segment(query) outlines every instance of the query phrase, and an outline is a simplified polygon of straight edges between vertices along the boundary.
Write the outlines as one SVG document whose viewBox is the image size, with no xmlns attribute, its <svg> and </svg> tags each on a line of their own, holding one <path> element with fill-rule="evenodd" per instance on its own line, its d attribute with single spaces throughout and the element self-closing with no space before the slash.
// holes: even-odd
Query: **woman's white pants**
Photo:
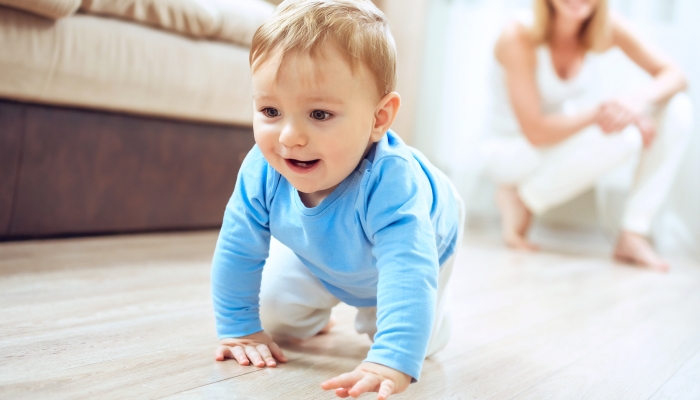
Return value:
<svg viewBox="0 0 700 400">
<path fill-rule="evenodd" d="M 692 127 L 692 107 L 689 96 L 684 93 L 678 93 L 655 113 L 657 136 L 649 148 L 643 148 L 640 131 L 634 126 L 630 126 L 618 133 L 604 134 L 598 126 L 591 126 L 555 145 L 543 147 L 533 147 L 524 137 L 498 138 L 490 140 L 485 147 L 486 173 L 499 184 L 516 186 L 521 199 L 533 213 L 540 214 L 575 197 L 593 186 L 600 178 L 626 162 L 636 154 L 640 155 L 634 183 L 626 203 L 622 223 L 622 230 L 649 235 L 653 219 L 667 198 L 691 135 Z"/>
</svg>

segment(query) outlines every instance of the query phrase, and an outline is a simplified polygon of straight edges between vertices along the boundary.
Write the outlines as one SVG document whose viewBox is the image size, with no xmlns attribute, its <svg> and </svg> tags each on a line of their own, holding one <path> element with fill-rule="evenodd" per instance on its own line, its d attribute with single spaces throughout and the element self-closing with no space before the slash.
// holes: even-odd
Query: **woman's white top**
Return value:
<svg viewBox="0 0 700 400">
<path fill-rule="evenodd" d="M 586 53 L 583 63 L 575 76 L 566 80 L 559 77 L 554 67 L 549 46 L 541 45 L 536 50 L 536 80 L 541 100 L 542 114 L 552 114 L 557 113 L 572 114 L 593 101 L 592 96 L 596 91 L 594 87 L 597 80 L 597 55 L 590 52 Z M 520 127 L 512 107 L 506 83 L 506 72 L 496 60 L 492 76 L 492 94 L 493 92 L 491 127 L 492 134 L 499 136 L 512 136 L 521 134 Z"/>
</svg>

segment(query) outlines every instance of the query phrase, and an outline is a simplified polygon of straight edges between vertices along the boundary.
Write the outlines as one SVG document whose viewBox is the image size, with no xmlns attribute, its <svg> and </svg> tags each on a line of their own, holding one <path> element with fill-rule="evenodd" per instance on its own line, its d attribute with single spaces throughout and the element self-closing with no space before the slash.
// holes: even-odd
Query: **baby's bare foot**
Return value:
<svg viewBox="0 0 700 400">
<path fill-rule="evenodd" d="M 527 234 L 532 218 L 532 214 L 520 199 L 514 187 L 500 187 L 497 194 L 497 203 L 501 213 L 502 227 L 502 232 L 505 243 L 510 247 L 518 250 L 531 251 L 537 251 L 539 248 L 527 240 Z"/>
<path fill-rule="evenodd" d="M 623 231 L 620 235 L 614 254 L 615 259 L 627 263 L 649 268 L 661 272 L 666 272 L 670 269 L 670 265 L 657 254 L 653 247 L 646 238 L 638 234 Z"/>
</svg>

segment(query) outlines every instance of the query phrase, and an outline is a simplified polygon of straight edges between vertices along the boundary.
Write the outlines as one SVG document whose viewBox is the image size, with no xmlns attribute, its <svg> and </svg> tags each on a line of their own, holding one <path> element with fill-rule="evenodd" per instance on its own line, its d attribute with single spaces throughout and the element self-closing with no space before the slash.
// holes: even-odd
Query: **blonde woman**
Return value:
<svg viewBox="0 0 700 400">
<path fill-rule="evenodd" d="M 539 214 L 571 199 L 594 185 L 599 178 L 641 152 L 635 183 L 628 198 L 614 255 L 619 260 L 664 271 L 668 269 L 668 263 L 659 257 L 648 239 L 653 219 L 666 199 L 692 130 L 692 109 L 687 95 L 681 92 L 686 88 L 686 79 L 677 67 L 633 34 L 619 17 L 609 15 L 606 0 L 535 0 L 535 20 L 530 26 L 514 22 L 502 32 L 495 47 L 496 67 L 493 129 L 500 140 L 490 148 L 485 169 L 500 184 L 497 198 L 502 217 L 504 239 L 510 247 L 532 250 L 537 248 L 527 240 L 527 233 L 533 213 Z M 592 88 L 603 72 L 596 68 L 598 54 L 616 47 L 652 76 L 652 82 L 623 97 L 590 101 Z"/>
</svg>

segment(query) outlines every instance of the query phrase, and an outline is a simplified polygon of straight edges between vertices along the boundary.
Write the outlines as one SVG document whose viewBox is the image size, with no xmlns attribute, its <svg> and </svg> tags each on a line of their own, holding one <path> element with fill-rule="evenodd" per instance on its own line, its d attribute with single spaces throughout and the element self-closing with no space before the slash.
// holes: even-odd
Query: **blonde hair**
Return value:
<svg viewBox="0 0 700 400">
<path fill-rule="evenodd" d="M 579 34 L 579 41 L 586 50 L 599 51 L 603 51 L 610 31 L 608 16 L 608 11 L 607 0 L 599 0 L 599 1 L 593 13 L 584 23 Z M 552 26 L 554 18 L 555 10 L 550 0 L 534 0 L 534 20 L 532 30 L 533 37 L 537 43 L 546 43 L 551 40 Z"/>
<path fill-rule="evenodd" d="M 396 47 L 385 16 L 370 0 L 286 0 L 279 5 L 272 16 L 254 33 L 249 60 L 253 72 L 276 51 L 281 50 L 281 63 L 288 54 L 303 52 L 315 56 L 322 45 L 327 42 L 333 43 L 347 56 L 353 70 L 361 63 L 367 67 L 375 79 L 379 92 L 382 96 L 394 90 L 396 85 Z"/>
</svg>

